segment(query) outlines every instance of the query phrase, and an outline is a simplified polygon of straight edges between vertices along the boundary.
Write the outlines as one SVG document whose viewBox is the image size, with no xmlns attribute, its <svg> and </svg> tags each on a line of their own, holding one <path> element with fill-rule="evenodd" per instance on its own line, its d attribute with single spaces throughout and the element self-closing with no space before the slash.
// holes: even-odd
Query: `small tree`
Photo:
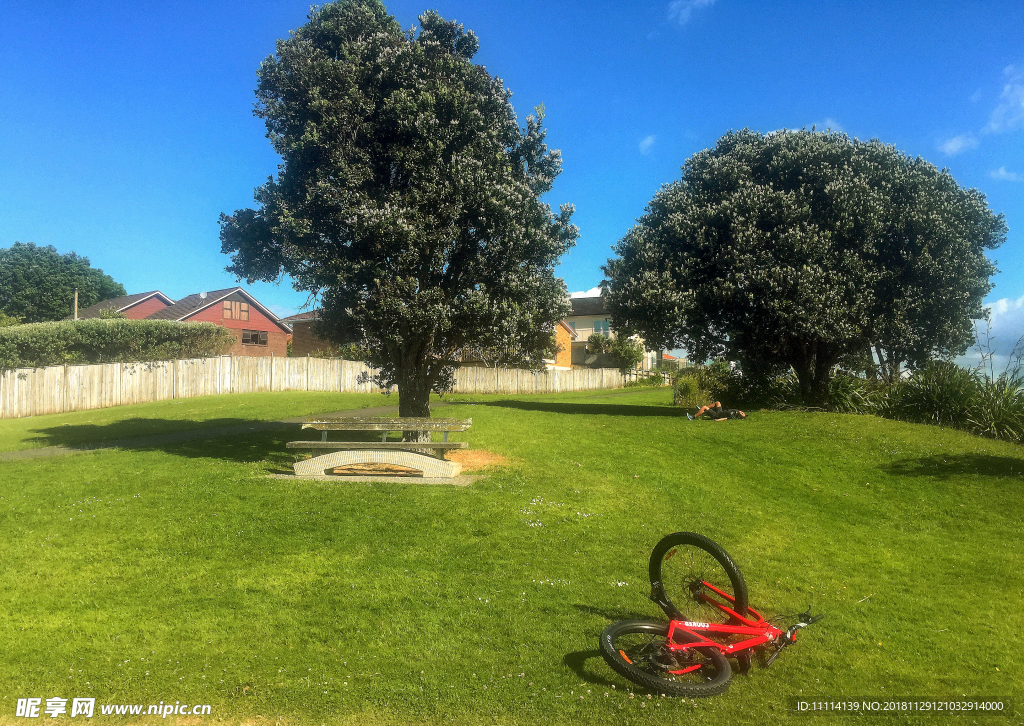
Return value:
<svg viewBox="0 0 1024 726">
<path fill-rule="evenodd" d="M 560 171 L 560 156 L 545 146 L 542 107 L 520 128 L 502 81 L 470 61 L 478 48 L 477 36 L 431 11 L 420 17 L 420 31 L 403 31 L 378 0 L 342 0 L 312 10 L 308 23 L 277 44 L 277 52 L 260 66 L 257 115 L 265 120 L 269 139 L 283 160 L 279 174 L 256 191 L 259 207 L 221 216 L 222 250 L 233 257 L 229 270 L 251 281 L 291 276 L 296 287 L 321 298 L 319 334 L 335 344 L 357 343 L 367 351 L 366 362 L 378 370 L 377 383 L 398 386 L 400 416 L 429 417 L 429 392 L 448 390 L 463 349 L 474 347 L 503 351 L 508 362 L 535 368 L 543 366 L 553 326 L 570 312 L 564 283 L 553 275 L 555 263 L 577 238 L 568 204 L 557 215 L 539 201 Z"/>
<path fill-rule="evenodd" d="M 739 361 L 748 378 L 767 377 L 793 367 L 805 405 L 828 407 L 830 371 L 839 363 L 861 356 L 873 345 L 894 371 L 901 361 L 919 365 L 930 356 L 963 353 L 969 341 L 970 318 L 979 316 L 993 269 L 983 251 L 1000 246 L 1006 235 L 1005 221 L 988 210 L 980 193 L 959 188 L 949 175 L 876 141 L 863 143 L 835 133 L 779 132 L 765 135 L 745 130 L 724 135 L 715 148 L 698 153 L 684 164 L 682 179 L 659 190 L 639 222 L 616 246 L 617 257 L 606 264 L 605 299 L 617 331 L 639 333 L 650 344 L 667 348 L 685 347 L 696 360 L 723 356 Z"/>
<path fill-rule="evenodd" d="M 641 364 L 644 358 L 644 346 L 638 341 L 633 338 L 623 335 L 618 335 L 611 341 L 610 352 L 614 364 L 624 373 L 637 369 Z"/>
<path fill-rule="evenodd" d="M 88 307 L 102 301 L 126 295 L 125 288 L 99 269 L 92 268 L 88 259 L 73 252 L 61 255 L 53 246 L 39 247 L 32 243 L 15 242 L 9 249 L 0 249 L 0 312 L 19 318 L 26 323 L 63 320 L 73 314 L 74 289 L 78 289 L 79 308 Z"/>
<path fill-rule="evenodd" d="M 589 354 L 605 354 L 611 352 L 612 343 L 611 339 L 602 333 L 594 332 L 587 338 L 586 349 Z"/>
</svg>

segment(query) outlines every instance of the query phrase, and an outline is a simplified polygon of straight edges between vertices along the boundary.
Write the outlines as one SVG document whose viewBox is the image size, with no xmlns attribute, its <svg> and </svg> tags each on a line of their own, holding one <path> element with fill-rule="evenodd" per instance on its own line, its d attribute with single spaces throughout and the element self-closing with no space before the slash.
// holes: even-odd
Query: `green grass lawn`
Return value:
<svg viewBox="0 0 1024 726">
<path fill-rule="evenodd" d="M 27 723 L 14 717 L 17 698 L 95 697 L 98 703 L 211 703 L 213 714 L 182 723 L 404 724 L 723 723 L 1023 723 L 1024 633 L 1017 614 L 1024 599 L 1024 449 L 960 432 L 852 415 L 756 412 L 745 422 L 691 422 L 670 404 L 670 390 L 657 389 L 522 397 L 454 396 L 435 415 L 474 418 L 462 439 L 511 461 L 468 487 L 282 480 L 265 476 L 292 461 L 283 444 L 298 433 L 283 430 L 164 446 L 0 464 L 0 723 Z M 678 530 L 700 531 L 721 543 L 744 570 L 753 605 L 769 615 L 813 609 L 827 614 L 769 668 L 736 677 L 726 695 L 699 701 L 652 698 L 607 668 L 597 651 L 597 636 L 610 621 L 662 615 L 647 598 L 646 560 L 661 535 Z M 397 402 L 313 394 L 275 393 L 189 400 L 174 408 L 160 404 L 0 422 L 0 449 L 150 433 L 225 419 L 269 420 L 307 413 Z M 1015 715 L 817 717 L 787 712 L 790 699 L 878 698 L 961 700 L 965 698 L 1016 698 Z M 175 723 L 175 718 L 100 717 L 100 723 Z"/>
</svg>

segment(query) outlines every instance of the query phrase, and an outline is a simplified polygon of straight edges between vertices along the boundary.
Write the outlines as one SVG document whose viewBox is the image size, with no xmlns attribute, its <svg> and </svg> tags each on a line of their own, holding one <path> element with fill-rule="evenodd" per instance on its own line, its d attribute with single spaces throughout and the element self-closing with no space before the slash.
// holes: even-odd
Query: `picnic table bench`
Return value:
<svg viewBox="0 0 1024 726">
<path fill-rule="evenodd" d="M 445 453 L 450 450 L 468 448 L 468 442 L 448 442 L 448 432 L 467 431 L 472 423 L 472 419 L 359 417 L 310 417 L 302 424 L 302 428 L 321 430 L 322 436 L 320 441 L 293 441 L 286 444 L 287 448 L 326 452 L 307 460 L 298 462 L 294 466 L 296 475 L 319 475 L 335 468 L 365 464 L 390 464 L 421 471 L 424 477 L 455 477 L 461 472 L 462 464 L 445 460 Z M 330 441 L 327 436 L 329 431 L 381 431 L 381 442 Z M 443 433 L 443 442 L 424 441 L 414 442 L 386 440 L 389 432 L 423 431 Z M 434 456 L 427 455 L 424 451 L 434 451 Z"/>
</svg>

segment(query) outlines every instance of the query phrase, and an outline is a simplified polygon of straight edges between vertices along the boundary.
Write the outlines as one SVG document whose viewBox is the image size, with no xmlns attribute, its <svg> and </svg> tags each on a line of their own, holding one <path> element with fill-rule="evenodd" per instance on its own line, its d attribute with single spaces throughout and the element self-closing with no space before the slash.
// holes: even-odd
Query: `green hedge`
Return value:
<svg viewBox="0 0 1024 726">
<path fill-rule="evenodd" d="M 237 339 L 228 329 L 209 323 L 183 323 L 161 320 L 91 319 L 19 325 L 0 329 L 0 369 L 43 367 L 52 365 L 150 361 L 206 357 L 225 353 Z"/>
</svg>

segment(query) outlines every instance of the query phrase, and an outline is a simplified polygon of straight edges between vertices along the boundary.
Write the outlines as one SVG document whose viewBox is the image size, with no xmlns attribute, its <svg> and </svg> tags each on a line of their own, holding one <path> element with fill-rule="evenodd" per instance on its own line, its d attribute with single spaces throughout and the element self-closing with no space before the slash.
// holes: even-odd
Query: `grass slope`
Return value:
<svg viewBox="0 0 1024 726">
<path fill-rule="evenodd" d="M 1020 447 L 936 428 L 847 415 L 763 412 L 739 422 L 690 422 L 669 404 L 670 392 L 655 390 L 523 397 L 459 396 L 438 415 L 474 418 L 469 446 L 502 454 L 513 462 L 467 488 L 277 480 L 264 474 L 291 461 L 282 444 L 295 436 L 285 430 L 140 450 L 107 450 L 83 456 L 0 464 L 0 638 L 0 723 L 13 722 L 16 698 L 96 696 L 98 703 L 208 702 L 225 722 L 405 724 L 722 723 L 830 723 L 836 718 L 788 713 L 789 699 L 1017 697 L 1012 723 L 1020 723 L 1024 638 L 1014 616 L 1024 598 L 1021 491 L 1024 454 Z M 698 702 L 653 698 L 612 673 L 597 653 L 597 636 L 610 621 L 661 615 L 647 599 L 646 557 L 663 533 L 696 530 L 722 543 L 745 572 L 753 604 L 768 614 L 797 613 L 810 604 L 828 615 L 768 669 L 736 677 L 727 695 Z M 873 716 L 870 723 L 1007 723 L 1007 715 Z M 214 420 L 222 399 L 196 400 L 188 420 Z M 119 408 L 104 425 L 115 428 L 140 417 L 137 411 Z M 264 394 L 268 413 L 287 398 L 296 394 Z M 108 717 L 108 723 L 175 722 L 159 719 Z"/>
</svg>

